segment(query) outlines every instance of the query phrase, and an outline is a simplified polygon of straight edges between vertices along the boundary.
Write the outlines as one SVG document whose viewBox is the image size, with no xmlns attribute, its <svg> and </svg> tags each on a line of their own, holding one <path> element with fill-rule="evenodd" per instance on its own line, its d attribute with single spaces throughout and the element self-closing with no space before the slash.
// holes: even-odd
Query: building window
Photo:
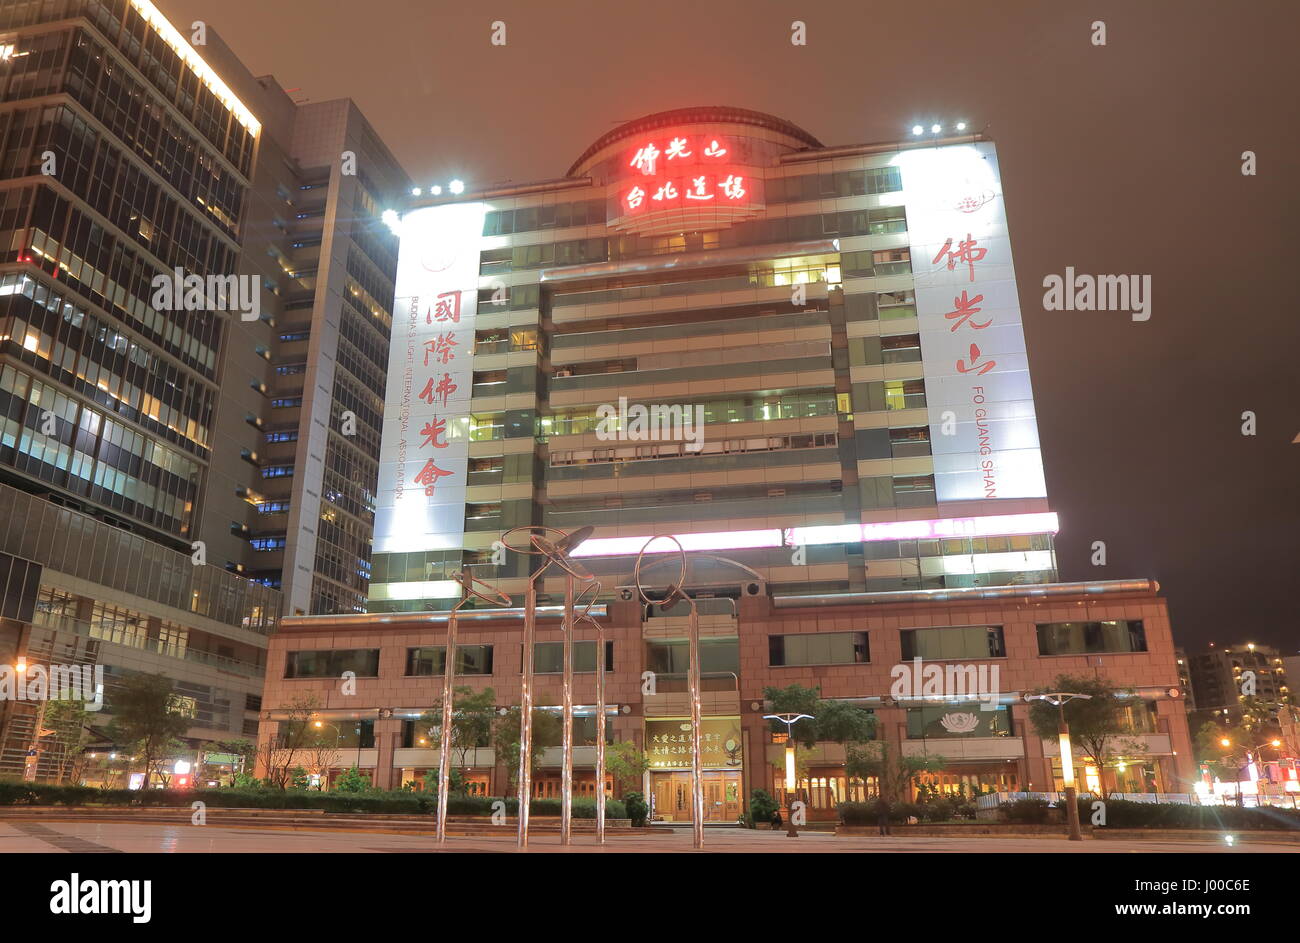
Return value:
<svg viewBox="0 0 1300 943">
<path fill-rule="evenodd" d="M 1060 655 L 1106 653 L 1136 653 L 1148 651 L 1143 622 L 1139 620 L 1111 620 L 1088 622 L 1068 622 L 1041 624 L 1036 625 L 1040 655 Z"/>
<path fill-rule="evenodd" d="M 379 649 L 353 649 L 349 650 L 304 650 L 287 652 L 284 677 L 289 679 L 306 678 L 339 678 L 347 671 L 354 672 L 357 677 L 378 678 Z"/>
<path fill-rule="evenodd" d="M 645 641 L 646 656 L 645 669 L 658 674 L 686 673 L 689 668 L 689 648 L 687 639 Z M 699 647 L 700 657 L 700 669 L 702 673 L 735 673 L 739 671 L 738 638 L 711 639 L 700 639 Z"/>
<path fill-rule="evenodd" d="M 909 661 L 917 657 L 927 660 L 950 660 L 1000 658 L 1005 657 L 1003 626 L 959 626 L 900 630 L 900 636 L 903 661 Z"/>
<path fill-rule="evenodd" d="M 843 664 L 860 664 L 869 662 L 868 636 L 866 632 L 845 632 L 841 633 L 821 633 L 801 635 L 769 635 L 769 665 L 774 666 L 789 666 Z"/>
<path fill-rule="evenodd" d="M 563 642 L 535 642 L 534 653 L 534 672 L 539 673 L 561 673 L 563 669 Z M 596 642 L 592 640 L 574 642 L 573 659 L 574 672 L 582 673 L 595 673 Z M 613 670 L 613 641 L 605 641 L 605 668 L 607 672 Z"/>
<path fill-rule="evenodd" d="M 991 710 L 983 710 L 980 701 L 970 701 L 936 706 L 926 706 L 907 709 L 907 739 L 941 739 L 965 737 L 1009 737 L 1012 733 L 1010 712 L 1005 705 Z"/>
<path fill-rule="evenodd" d="M 407 649 L 407 661 L 406 676 L 442 676 L 445 669 L 446 646 L 427 646 Z M 457 645 L 456 675 L 491 675 L 493 671 L 493 645 Z"/>
</svg>

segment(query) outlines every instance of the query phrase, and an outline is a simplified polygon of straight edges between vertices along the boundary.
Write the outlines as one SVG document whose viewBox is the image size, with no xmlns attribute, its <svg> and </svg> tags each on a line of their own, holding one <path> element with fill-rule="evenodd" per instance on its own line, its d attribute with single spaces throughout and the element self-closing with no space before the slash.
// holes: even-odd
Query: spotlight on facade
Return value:
<svg viewBox="0 0 1300 943">
<path fill-rule="evenodd" d="M 396 235 L 401 236 L 401 221 L 399 216 L 396 211 L 390 209 L 384 211 L 381 215 L 381 219 L 390 229 Z"/>
<path fill-rule="evenodd" d="M 431 194 L 436 196 L 441 194 L 443 188 L 439 185 L 433 185 L 430 190 Z"/>
<path fill-rule="evenodd" d="M 956 130 L 960 132 L 961 131 L 965 131 L 967 126 L 966 122 L 959 122 L 956 126 Z"/>
<path fill-rule="evenodd" d="M 931 133 L 937 134 L 941 132 L 942 126 L 938 124 L 931 125 Z"/>
<path fill-rule="evenodd" d="M 464 191 L 464 183 L 458 179 L 457 179 L 450 182 L 449 187 L 450 192 L 458 195 Z"/>
<path fill-rule="evenodd" d="M 912 129 L 913 135 L 921 135 L 925 129 L 920 125 L 915 125 Z"/>
<path fill-rule="evenodd" d="M 422 194 L 422 188 L 416 187 L 411 190 L 412 195 L 417 197 Z"/>
</svg>

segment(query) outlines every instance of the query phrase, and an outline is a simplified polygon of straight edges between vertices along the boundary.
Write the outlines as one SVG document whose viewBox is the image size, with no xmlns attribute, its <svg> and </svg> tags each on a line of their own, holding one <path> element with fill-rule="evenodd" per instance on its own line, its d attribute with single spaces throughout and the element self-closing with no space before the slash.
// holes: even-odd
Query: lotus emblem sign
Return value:
<svg viewBox="0 0 1300 943">
<path fill-rule="evenodd" d="M 959 734 L 971 733 L 979 726 L 979 719 L 976 714 L 968 712 L 952 712 L 944 714 L 940 721 L 943 728 L 950 733 Z"/>
</svg>

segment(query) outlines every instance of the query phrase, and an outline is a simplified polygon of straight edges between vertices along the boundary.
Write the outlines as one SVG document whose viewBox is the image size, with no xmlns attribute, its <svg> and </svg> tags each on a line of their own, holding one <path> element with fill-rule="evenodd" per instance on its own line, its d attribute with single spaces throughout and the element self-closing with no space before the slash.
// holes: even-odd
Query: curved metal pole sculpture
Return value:
<svg viewBox="0 0 1300 943">
<path fill-rule="evenodd" d="M 634 567 L 633 580 L 642 601 L 668 608 L 682 600 L 689 604 L 688 621 L 689 655 L 688 666 L 688 685 L 691 715 L 692 779 L 692 819 L 694 848 L 703 849 L 703 824 L 704 810 L 701 744 L 701 713 L 698 609 L 693 599 L 687 595 L 684 588 L 688 575 L 687 555 L 679 540 L 670 535 L 651 537 L 638 554 Z M 650 545 L 660 539 L 672 540 L 676 544 L 680 565 L 680 578 L 668 583 L 665 596 L 660 600 L 652 599 L 646 592 L 641 577 L 643 560 Z"/>
<path fill-rule="evenodd" d="M 704 806 L 702 778 L 699 634 L 699 614 L 697 604 L 686 592 L 685 588 L 690 576 L 689 561 L 699 557 L 734 566 L 760 580 L 762 576 L 750 567 L 725 557 L 698 551 L 685 551 L 680 541 L 672 535 L 659 535 L 649 539 L 638 554 L 632 577 L 640 597 L 645 602 L 665 609 L 684 599 L 689 604 L 688 623 L 689 654 L 688 687 L 691 705 L 692 771 L 693 786 L 692 801 L 694 848 L 703 848 L 703 828 Z M 642 572 L 653 568 L 664 561 L 653 561 L 643 567 L 643 560 L 650 546 L 658 539 L 672 540 L 675 545 L 680 567 L 680 576 L 675 580 L 667 582 L 665 596 L 660 600 L 652 599 L 646 592 L 646 586 L 642 582 Z"/>
<path fill-rule="evenodd" d="M 564 764 L 562 776 L 561 842 L 567 845 L 571 838 L 572 780 L 572 686 L 571 638 L 575 578 L 593 579 L 586 569 L 569 557 L 569 552 L 590 536 L 595 528 L 586 526 L 570 534 L 559 529 L 540 525 L 525 525 L 505 532 L 501 539 L 506 548 L 523 554 L 544 556 L 544 560 L 530 576 L 525 596 L 523 642 L 523 669 L 521 676 L 518 847 L 527 848 L 531 793 L 532 715 L 537 596 L 536 582 L 554 562 L 566 573 L 564 681 Z M 507 538 L 518 532 L 528 532 L 529 548 L 512 546 Z M 560 534 L 559 539 L 553 542 L 544 536 L 545 532 Z"/>
<path fill-rule="evenodd" d="M 592 625 L 597 632 L 596 645 L 596 755 L 595 759 L 596 817 L 597 844 L 605 844 L 605 813 L 606 807 L 605 784 L 605 744 L 606 722 L 605 687 L 605 645 L 603 628 L 598 620 L 589 615 L 590 608 L 599 596 L 601 589 L 600 581 L 593 580 L 579 593 L 575 603 L 575 608 L 589 589 L 593 590 L 592 597 L 576 616 L 575 627 L 578 622 Z"/>
<path fill-rule="evenodd" d="M 510 606 L 513 600 L 492 588 L 492 596 L 476 588 L 476 584 L 483 587 L 489 585 L 471 575 L 468 569 L 452 576 L 463 588 L 464 596 L 451 611 L 448 617 L 444 669 L 442 714 L 439 738 L 440 744 L 438 801 L 436 831 L 436 843 L 441 844 L 445 843 L 447 809 L 449 793 L 451 737 L 456 659 L 457 628 L 459 611 L 471 598 L 478 598 L 495 605 Z"/>
<path fill-rule="evenodd" d="M 576 626 L 575 613 L 576 581 L 595 582 L 594 577 L 584 566 L 569 556 L 569 552 L 589 536 L 595 529 L 588 525 L 554 543 L 535 533 L 529 540 L 550 562 L 565 572 L 566 582 L 563 629 L 562 706 L 561 834 L 561 845 L 570 845 L 572 838 L 573 746 L 573 637 Z"/>
</svg>

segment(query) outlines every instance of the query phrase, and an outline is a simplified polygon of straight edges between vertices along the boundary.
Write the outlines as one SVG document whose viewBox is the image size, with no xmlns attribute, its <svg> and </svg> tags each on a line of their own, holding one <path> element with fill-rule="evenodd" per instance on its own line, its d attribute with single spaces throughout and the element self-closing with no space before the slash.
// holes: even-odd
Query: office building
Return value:
<svg viewBox="0 0 1300 943">
<path fill-rule="evenodd" d="M 598 612 L 608 638 L 610 739 L 636 743 L 652 762 L 643 785 L 663 820 L 689 815 L 686 625 L 683 610 L 640 605 L 633 588 L 633 560 L 651 536 L 669 534 L 698 554 L 688 580 L 702 610 L 706 816 L 734 822 L 752 788 L 780 791 L 781 746 L 765 719 L 765 688 L 800 684 L 874 712 L 879 737 L 900 751 L 945 757 L 931 784 L 943 791 L 1048 791 L 1062 782 L 1055 746 L 1033 733 L 1023 694 L 1064 674 L 1107 677 L 1129 689 L 1129 752 L 1092 767 L 1076 755 L 1080 784 L 1139 792 L 1189 790 L 1192 756 L 1165 604 L 1150 580 L 1058 583 L 1052 543 L 1058 524 L 1047 500 L 996 151 L 981 135 L 936 136 L 923 142 L 829 147 L 787 120 L 740 109 L 707 106 L 651 115 L 618 127 L 591 143 L 562 177 L 503 186 L 439 183 L 393 224 L 402 239 L 376 507 L 375 567 L 369 615 L 289 617 L 272 640 L 261 740 L 269 744 L 312 703 L 314 717 L 337 732 L 338 768 L 356 763 L 386 787 L 419 780 L 437 761 L 421 719 L 440 695 L 446 613 L 460 593 L 451 576 L 466 567 L 520 603 L 536 558 L 505 549 L 501 536 L 513 528 L 595 529 L 573 555 L 602 581 Z M 492 692 L 498 706 L 518 704 L 522 655 L 519 608 L 467 617 L 455 658 L 462 684 Z M 998 669 L 988 711 L 967 697 L 891 695 L 892 669 L 917 659 Z M 876 785 L 846 772 L 843 748 L 828 744 L 808 760 L 803 783 L 819 816 Z M 579 791 L 591 794 L 595 641 L 587 631 L 577 654 Z M 553 611 L 539 622 L 538 704 L 559 704 L 559 624 Z M 487 741 L 456 759 L 477 792 L 506 792 L 505 760 Z M 535 782 L 538 796 L 558 789 L 558 749 L 544 755 Z M 566 579 L 556 568 L 538 580 L 543 606 L 561 602 Z M 356 673 L 356 693 L 339 692 L 341 672 Z M 676 573 L 672 554 L 650 554 Z"/>
<path fill-rule="evenodd" d="M 210 28 L 195 46 L 145 0 L 60 0 L 6 4 L 0 12 L 0 495 L 10 572 L 24 574 L 6 605 L 0 663 L 101 664 L 109 700 L 97 723 L 111 718 L 113 684 L 131 672 L 160 672 L 175 679 L 181 708 L 192 713 L 191 745 L 255 735 L 266 643 L 282 612 L 358 611 L 366 597 L 383 370 L 387 347 L 396 242 L 379 217 L 408 186 L 404 174 L 350 101 L 296 104 L 271 77 L 254 78 Z M 34 704 L 5 704 L 0 772 L 22 770 L 37 715 Z M 40 776 L 51 773 L 44 751 Z"/>
</svg>

